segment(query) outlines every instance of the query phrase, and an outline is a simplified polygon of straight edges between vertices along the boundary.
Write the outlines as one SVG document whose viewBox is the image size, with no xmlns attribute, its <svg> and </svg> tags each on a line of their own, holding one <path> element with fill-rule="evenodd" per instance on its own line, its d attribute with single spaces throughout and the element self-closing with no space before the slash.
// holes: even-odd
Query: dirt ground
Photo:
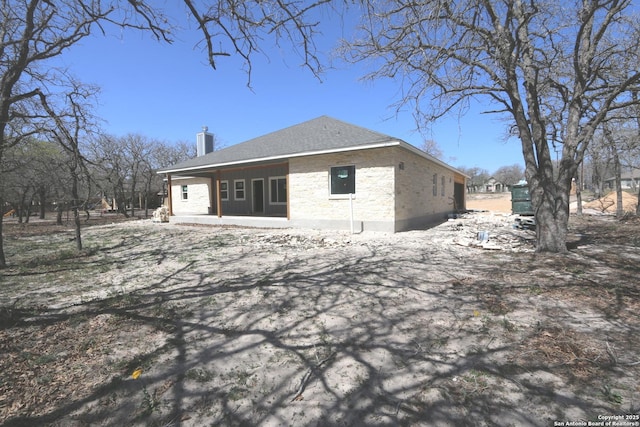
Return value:
<svg viewBox="0 0 640 427">
<path fill-rule="evenodd" d="M 427 229 L 394 234 L 277 230 L 159 224 L 146 220 L 108 223 L 83 228 L 84 250 L 78 255 L 72 233 L 66 226 L 5 224 L 5 250 L 11 267 L 0 273 L 0 426 L 201 426 L 205 425 L 316 426 L 550 426 L 557 422 L 596 422 L 620 416 L 625 425 L 640 425 L 640 325 L 639 310 L 640 220 L 629 218 L 622 222 L 603 214 L 572 217 L 569 255 L 543 255 L 534 253 L 534 231 L 514 229 L 515 217 L 497 210 L 474 212 Z M 468 208 L 482 210 L 481 200 L 470 200 Z"/>
<path fill-rule="evenodd" d="M 479 193 L 467 195 L 467 208 L 474 210 L 487 210 L 492 212 L 507 213 L 512 213 L 511 196 L 509 192 L 501 193 Z M 590 214 L 599 214 L 604 213 L 615 214 L 616 210 L 616 196 L 615 192 L 610 192 L 599 198 L 592 198 L 585 194 L 583 202 L 583 212 Z M 623 211 L 632 213 L 635 212 L 638 201 L 637 195 L 626 192 L 622 192 Z M 572 195 L 570 210 L 574 213 L 577 211 L 577 203 L 574 195 Z"/>
</svg>

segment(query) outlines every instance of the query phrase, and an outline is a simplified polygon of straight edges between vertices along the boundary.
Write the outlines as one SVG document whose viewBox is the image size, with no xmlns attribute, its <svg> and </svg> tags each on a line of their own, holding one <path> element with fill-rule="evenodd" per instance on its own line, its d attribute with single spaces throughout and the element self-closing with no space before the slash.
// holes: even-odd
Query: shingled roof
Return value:
<svg viewBox="0 0 640 427">
<path fill-rule="evenodd" d="M 159 171 L 159 173 L 196 171 L 200 169 L 206 169 L 243 163 L 282 159 L 290 157 L 361 148 L 386 144 L 401 143 L 399 139 L 354 125 L 326 116 L 323 116 L 280 130 L 205 155 L 190 159 Z"/>
</svg>

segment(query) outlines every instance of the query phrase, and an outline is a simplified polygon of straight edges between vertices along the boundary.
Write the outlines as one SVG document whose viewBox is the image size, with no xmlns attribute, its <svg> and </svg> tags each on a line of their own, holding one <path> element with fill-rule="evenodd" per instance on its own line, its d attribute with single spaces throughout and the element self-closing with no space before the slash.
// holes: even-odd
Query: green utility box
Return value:
<svg viewBox="0 0 640 427">
<path fill-rule="evenodd" d="M 512 214 L 525 215 L 534 215 L 529 189 L 527 184 L 515 184 L 511 188 Z"/>
</svg>

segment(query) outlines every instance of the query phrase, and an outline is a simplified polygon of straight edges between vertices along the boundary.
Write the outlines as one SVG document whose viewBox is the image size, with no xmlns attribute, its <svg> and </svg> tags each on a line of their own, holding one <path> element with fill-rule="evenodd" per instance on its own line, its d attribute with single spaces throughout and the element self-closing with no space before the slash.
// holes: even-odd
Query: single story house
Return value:
<svg viewBox="0 0 640 427">
<path fill-rule="evenodd" d="M 416 228 L 446 219 L 448 214 L 465 210 L 465 174 L 399 139 L 325 116 L 305 122 L 216 151 L 211 147 L 198 150 L 199 156 L 158 171 L 166 176 L 168 191 L 167 206 L 172 223 L 230 224 L 251 226 L 308 228 L 395 232 Z M 212 137 L 204 130 L 198 136 L 199 143 Z"/>
<path fill-rule="evenodd" d="M 621 189 L 637 189 L 640 184 L 640 169 L 631 169 L 621 174 Z M 605 180 L 605 186 L 610 189 L 615 189 L 615 177 L 611 177 Z"/>
<path fill-rule="evenodd" d="M 482 190 L 482 192 L 488 192 L 486 193 L 497 192 L 504 192 L 508 190 L 508 186 L 507 186 L 493 177 L 490 177 L 484 184 Z"/>
</svg>

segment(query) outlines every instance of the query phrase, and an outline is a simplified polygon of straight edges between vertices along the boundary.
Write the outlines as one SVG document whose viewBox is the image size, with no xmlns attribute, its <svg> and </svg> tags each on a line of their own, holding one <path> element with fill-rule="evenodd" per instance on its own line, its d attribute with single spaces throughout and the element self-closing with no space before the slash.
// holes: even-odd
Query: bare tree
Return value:
<svg viewBox="0 0 640 427">
<path fill-rule="evenodd" d="M 40 219 L 44 218 L 46 208 L 50 197 L 54 194 L 56 187 L 60 185 L 58 168 L 61 164 L 60 147 L 50 142 L 33 139 L 30 139 L 5 151 L 5 162 L 13 164 L 11 169 L 6 168 L 2 179 L 6 186 L 5 199 L 15 210 L 20 223 L 24 217 L 26 223 L 37 201 Z"/>
<path fill-rule="evenodd" d="M 636 149 L 639 158 L 635 166 L 638 169 L 640 169 L 640 103 L 635 103 L 635 109 L 636 127 L 637 131 L 636 136 Z M 638 199 L 636 207 L 636 215 L 640 217 L 640 185 L 638 185 L 638 191 L 637 196 Z M 638 95 L 638 91 L 633 91 L 631 95 L 634 101 L 639 101 Z"/>
<path fill-rule="evenodd" d="M 443 155 L 442 149 L 441 149 L 439 145 L 435 140 L 427 139 L 426 140 L 425 139 L 421 148 L 424 152 L 438 159 L 442 159 Z"/>
<path fill-rule="evenodd" d="M 610 153 L 601 131 L 597 131 L 593 140 L 589 146 L 586 154 L 591 172 L 591 183 L 596 197 L 599 197 L 603 195 L 605 191 L 605 180 L 612 171 Z"/>
<path fill-rule="evenodd" d="M 68 159 L 66 164 L 71 184 L 71 205 L 74 217 L 76 246 L 78 250 L 82 250 L 80 209 L 86 205 L 86 199 L 82 200 L 80 196 L 80 186 L 84 180 L 88 180 L 89 176 L 81 149 L 81 139 L 86 139 L 95 126 L 92 122 L 89 112 L 91 105 L 90 100 L 95 96 L 97 89 L 79 84 L 75 84 L 65 97 L 65 102 L 56 109 L 45 94 L 38 92 L 41 103 L 52 122 L 51 126 L 46 130 L 47 134 L 65 150 Z"/>
<path fill-rule="evenodd" d="M 537 252 L 565 252 L 569 213 L 569 198 L 572 180 L 597 127 L 610 113 L 638 102 L 628 95 L 639 87 L 640 31 L 638 20 L 632 17 L 631 0 L 585 0 L 576 2 L 476 0 L 416 0 L 411 1 L 364 2 L 363 20 L 359 36 L 344 47 L 345 56 L 352 61 L 373 60 L 382 65 L 367 76 L 372 79 L 384 77 L 399 78 L 406 84 L 398 108 L 408 104 L 414 106 L 420 126 L 436 120 L 455 108 L 465 108 L 472 97 L 486 97 L 497 106 L 493 112 L 509 117 L 515 135 L 520 137 L 525 163 L 525 175 L 529 186 L 536 218 Z M 551 142 L 562 146 L 562 154 L 555 175 L 550 146 Z M 625 71 L 611 74 L 612 69 Z"/>
<path fill-rule="evenodd" d="M 638 166 L 640 159 L 640 146 L 637 129 L 628 127 L 629 124 L 635 126 L 636 120 L 621 119 L 619 118 L 608 121 L 603 124 L 603 139 L 612 169 L 615 186 L 616 196 L 616 216 L 621 217 L 624 215 L 623 202 L 622 176 L 623 170 L 631 171 Z"/>
<path fill-rule="evenodd" d="M 144 210 L 147 217 L 148 198 L 154 187 L 154 182 L 156 192 L 162 189 L 162 181 L 155 171 L 160 167 L 158 163 L 161 157 L 165 155 L 169 158 L 184 159 L 188 158 L 175 153 L 183 148 L 174 148 L 166 144 L 157 142 L 139 134 L 130 134 L 120 137 L 104 135 L 91 143 L 91 160 L 95 167 L 95 177 L 96 181 L 106 194 L 114 196 L 119 211 L 127 217 L 134 216 L 136 206 Z"/>
<path fill-rule="evenodd" d="M 140 183 L 145 184 L 145 178 L 149 173 L 148 162 L 147 160 L 150 156 L 151 145 L 148 139 L 142 135 L 134 134 L 124 136 L 123 140 L 125 147 L 125 151 L 128 155 L 127 167 L 131 173 L 127 176 L 128 186 L 128 203 L 130 210 L 130 215 L 135 217 L 135 209 L 136 201 L 140 202 Z"/>
<path fill-rule="evenodd" d="M 462 166 L 458 166 L 457 169 L 459 170 L 469 177 L 467 181 L 467 192 L 472 193 L 477 192 L 482 185 L 490 178 L 489 172 L 485 169 L 477 167 L 472 167 L 470 168 Z"/>
<path fill-rule="evenodd" d="M 128 179 L 131 174 L 129 156 L 122 138 L 109 135 L 103 135 L 91 141 L 90 148 L 90 156 L 92 164 L 95 165 L 94 176 L 98 186 L 102 191 L 105 198 L 114 200 L 110 206 L 116 206 L 118 212 L 128 217 L 129 215 L 126 208 L 129 190 Z"/>
<path fill-rule="evenodd" d="M 46 97 L 45 88 L 54 87 L 66 79 L 54 68 L 45 68 L 46 61 L 58 56 L 71 46 L 90 34 L 94 25 L 109 22 L 151 30 L 157 37 L 166 39 L 168 29 L 163 27 L 165 20 L 159 11 L 154 15 L 142 2 L 119 3 L 69 0 L 0 0 L 0 165 L 5 150 L 12 145 L 16 145 L 29 134 L 40 132 L 38 123 L 43 116 L 50 116 L 42 108 L 40 96 Z M 0 268 L 6 267 L 2 234 L 2 219 L 0 216 Z M 0 194 L 0 205 L 4 199 Z M 146 19 L 134 19 L 140 16 Z"/>
<path fill-rule="evenodd" d="M 521 181 L 524 177 L 524 170 L 522 166 L 518 164 L 514 164 L 509 166 L 503 166 L 496 170 L 493 175 L 496 179 L 502 183 L 507 186 L 511 186 Z"/>
<path fill-rule="evenodd" d="M 152 33 L 158 40 L 169 43 L 177 29 L 176 23 L 164 14 L 158 3 L 150 0 L 121 0 L 105 1 L 83 0 L 0 0 L 0 167 L 5 149 L 16 144 L 29 133 L 38 132 L 37 127 L 28 128 L 46 113 L 29 108 L 40 95 L 48 96 L 44 89 L 54 88 L 63 80 L 53 67 L 46 68 L 47 61 L 60 55 L 96 30 L 105 33 L 114 26 L 132 28 Z M 313 41 L 319 23 L 310 13 L 318 7 L 330 3 L 330 0 L 317 0 L 309 3 L 298 0 L 209 0 L 202 2 L 182 0 L 191 19 L 195 21 L 202 34 L 202 43 L 210 65 L 215 69 L 220 58 L 233 55 L 240 56 L 244 61 L 250 82 L 252 58 L 257 53 L 263 53 L 264 44 L 288 43 L 300 56 L 304 65 L 318 76 L 322 65 Z M 0 268 L 6 267 L 2 235 L 2 218 L 0 215 Z M 4 206 L 4 196 L 0 191 L 0 206 Z"/>
<path fill-rule="evenodd" d="M 145 165 L 143 175 L 145 182 L 145 218 L 148 214 L 149 196 L 160 193 L 164 195 L 166 189 L 162 178 L 157 174 L 157 170 L 180 162 L 196 156 L 196 150 L 194 144 L 182 141 L 175 144 L 171 144 L 163 141 L 150 141 L 151 145 L 149 155 L 145 160 Z M 217 144 L 214 144 L 214 149 L 218 148 Z"/>
<path fill-rule="evenodd" d="M 619 219 L 623 214 L 622 188 L 621 183 L 621 167 L 618 146 L 610 129 L 605 124 L 604 133 L 604 137 L 607 142 L 607 146 L 610 152 L 613 165 L 616 197 L 616 215 Z"/>
</svg>

